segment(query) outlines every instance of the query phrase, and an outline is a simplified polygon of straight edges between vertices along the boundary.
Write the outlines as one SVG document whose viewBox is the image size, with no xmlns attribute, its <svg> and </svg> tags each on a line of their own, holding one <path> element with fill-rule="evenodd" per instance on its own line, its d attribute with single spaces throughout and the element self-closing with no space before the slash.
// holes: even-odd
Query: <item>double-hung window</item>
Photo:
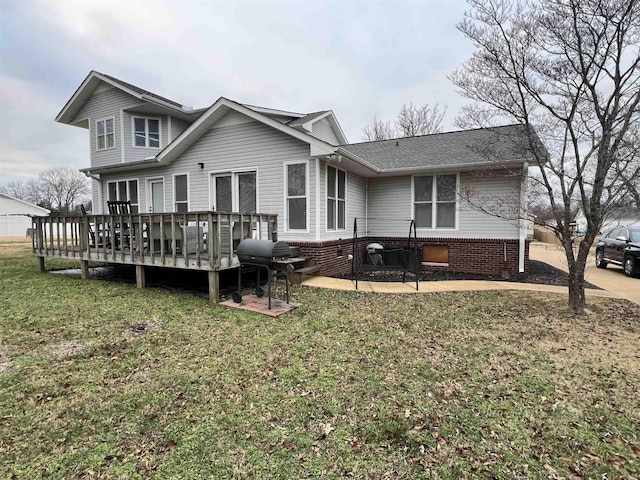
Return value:
<svg viewBox="0 0 640 480">
<path fill-rule="evenodd" d="M 180 175 L 174 175 L 174 212 L 188 212 L 188 174 L 184 174 Z"/>
<path fill-rule="evenodd" d="M 286 165 L 286 206 L 287 230 L 307 230 L 307 163 L 292 163 Z"/>
<path fill-rule="evenodd" d="M 129 201 L 131 204 L 131 213 L 139 213 L 138 186 L 138 180 L 122 180 L 120 181 L 116 181 L 108 182 L 108 201 Z"/>
<path fill-rule="evenodd" d="M 456 200 L 457 174 L 446 174 L 444 175 L 416 176 L 413 178 L 414 184 L 414 217 L 417 228 L 446 229 L 452 229 L 456 227 Z"/>
<path fill-rule="evenodd" d="M 103 150 L 115 147 L 114 118 L 108 118 L 96 121 L 96 141 L 97 139 L 96 148 L 98 150 Z"/>
<path fill-rule="evenodd" d="M 160 119 L 137 117 L 133 117 L 134 137 L 134 146 L 137 147 L 156 148 L 160 148 Z"/>
<path fill-rule="evenodd" d="M 327 230 L 344 230 L 346 226 L 346 172 L 327 165 Z"/>
</svg>

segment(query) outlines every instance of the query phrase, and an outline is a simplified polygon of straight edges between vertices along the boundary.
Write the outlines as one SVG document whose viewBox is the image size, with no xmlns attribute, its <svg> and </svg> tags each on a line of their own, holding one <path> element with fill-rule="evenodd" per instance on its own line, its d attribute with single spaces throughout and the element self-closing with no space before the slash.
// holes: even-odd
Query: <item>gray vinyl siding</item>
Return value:
<svg viewBox="0 0 640 480">
<path fill-rule="evenodd" d="M 354 218 L 358 218 L 359 235 L 363 235 L 365 222 L 366 210 L 366 179 L 351 172 L 346 171 L 346 209 L 345 230 L 327 230 L 327 203 L 326 172 L 327 162 L 320 160 L 320 233 L 320 241 L 346 238 L 352 238 L 353 234 L 353 226 Z M 331 166 L 339 168 L 338 165 L 332 164 Z"/>
<path fill-rule="evenodd" d="M 411 176 L 401 177 L 369 178 L 367 187 L 368 197 L 366 227 L 359 224 L 359 235 L 364 236 L 365 229 L 370 236 L 407 236 L 411 218 Z"/>
<path fill-rule="evenodd" d="M 151 114 L 147 115 L 140 113 L 135 113 L 123 112 L 124 124 L 124 149 L 126 162 L 140 160 L 157 155 L 168 143 L 168 123 L 167 116 L 153 115 Z M 133 117 L 151 118 L 160 120 L 161 148 L 152 148 L 134 147 L 133 132 Z M 172 136 L 173 134 L 173 122 L 172 124 Z"/>
<path fill-rule="evenodd" d="M 333 145 L 337 145 L 340 143 L 335 134 L 329 122 L 325 119 L 321 119 L 312 124 L 311 134 L 315 137 L 327 142 Z"/>
<path fill-rule="evenodd" d="M 146 191 L 148 178 L 164 177 L 165 205 L 167 211 L 173 211 L 173 175 L 188 173 L 189 177 L 189 210 L 194 211 L 206 211 L 212 208 L 210 196 L 210 179 L 212 174 L 246 170 L 257 170 L 257 205 L 259 213 L 278 214 L 278 223 L 279 238 L 283 240 L 313 240 L 315 235 L 314 211 L 315 207 L 315 172 L 313 162 L 309 162 L 309 190 L 307 197 L 309 204 L 309 233 L 285 232 L 284 162 L 308 162 L 309 158 L 309 145 L 263 124 L 255 122 L 210 129 L 177 159 L 168 166 L 134 172 L 109 175 L 103 175 L 104 188 L 106 193 L 106 182 L 118 179 L 139 179 L 140 210 L 144 212 L 149 210 Z M 204 163 L 204 169 L 199 169 L 198 162 Z"/>
<path fill-rule="evenodd" d="M 368 179 L 368 224 L 369 236 L 406 236 L 412 215 L 411 192 L 411 175 L 402 177 Z M 463 200 L 458 201 L 458 230 L 418 229 L 417 236 L 448 238 L 519 238 L 518 221 L 499 217 L 482 211 Z M 493 213 L 513 213 L 519 202 L 519 189 L 514 177 L 501 175 L 483 176 L 463 172 L 460 176 L 460 191 L 470 194 L 474 203 L 482 206 Z"/>
<path fill-rule="evenodd" d="M 184 121 L 171 116 L 171 136 L 170 141 L 172 141 L 185 130 L 191 124 Z"/>
<path fill-rule="evenodd" d="M 141 101 L 117 88 L 111 88 L 109 89 L 94 93 L 82 107 L 72 121 L 75 122 L 84 119 L 89 119 L 89 130 L 90 144 L 91 166 L 94 167 L 104 166 L 121 162 L 122 158 L 121 146 L 122 142 L 120 119 L 120 110 L 124 108 L 129 108 L 141 104 Z M 96 120 L 112 116 L 114 119 L 115 147 L 110 149 L 96 151 Z"/>
<path fill-rule="evenodd" d="M 100 183 L 95 179 L 91 179 L 92 191 L 92 214 L 99 214 L 104 211 L 99 208 L 101 207 L 99 195 L 99 187 Z"/>
</svg>

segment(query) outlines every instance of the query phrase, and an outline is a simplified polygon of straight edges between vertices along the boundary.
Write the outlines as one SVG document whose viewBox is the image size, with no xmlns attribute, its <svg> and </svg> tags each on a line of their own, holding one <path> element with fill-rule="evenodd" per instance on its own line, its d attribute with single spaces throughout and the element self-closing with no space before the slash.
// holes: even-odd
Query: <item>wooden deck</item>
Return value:
<svg viewBox="0 0 640 480">
<path fill-rule="evenodd" d="M 82 277 L 88 278 L 88 262 L 136 265 L 137 287 L 145 287 L 144 267 L 149 266 L 209 271 L 209 283 L 210 299 L 217 302 L 219 297 L 219 271 L 240 266 L 235 251 L 240 241 L 245 238 L 275 239 L 277 234 L 277 215 L 262 214 L 223 213 L 210 211 L 203 212 L 115 215 L 95 215 L 52 217 L 33 217 L 32 250 L 39 260 L 40 269 L 44 271 L 45 258 L 66 258 L 80 260 Z"/>
</svg>

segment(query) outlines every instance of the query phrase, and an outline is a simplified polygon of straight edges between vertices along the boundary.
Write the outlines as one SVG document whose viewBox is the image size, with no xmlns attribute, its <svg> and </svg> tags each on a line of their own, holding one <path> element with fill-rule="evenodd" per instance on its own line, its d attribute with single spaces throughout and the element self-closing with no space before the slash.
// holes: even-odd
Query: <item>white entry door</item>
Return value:
<svg viewBox="0 0 640 480">
<path fill-rule="evenodd" d="M 147 183 L 147 203 L 150 213 L 160 213 L 166 211 L 165 207 L 164 198 L 164 179 L 150 179 Z"/>
</svg>

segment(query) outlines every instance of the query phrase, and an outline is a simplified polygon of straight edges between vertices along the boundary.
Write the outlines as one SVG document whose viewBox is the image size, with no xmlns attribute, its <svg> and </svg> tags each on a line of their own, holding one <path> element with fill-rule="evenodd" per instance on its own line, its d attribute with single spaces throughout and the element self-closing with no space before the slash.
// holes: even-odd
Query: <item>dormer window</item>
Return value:
<svg viewBox="0 0 640 480">
<path fill-rule="evenodd" d="M 114 118 L 109 118 L 96 121 L 96 150 L 103 150 L 115 147 L 114 122 Z"/>
<path fill-rule="evenodd" d="M 156 148 L 160 148 L 160 120 L 153 118 L 133 117 L 134 133 L 134 147 Z"/>
</svg>

